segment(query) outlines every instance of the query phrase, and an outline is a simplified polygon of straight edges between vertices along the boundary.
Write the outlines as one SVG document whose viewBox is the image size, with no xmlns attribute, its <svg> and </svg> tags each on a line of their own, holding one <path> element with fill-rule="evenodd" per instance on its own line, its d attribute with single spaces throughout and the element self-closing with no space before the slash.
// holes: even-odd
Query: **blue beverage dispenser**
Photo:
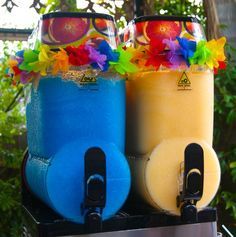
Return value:
<svg viewBox="0 0 236 237">
<path fill-rule="evenodd" d="M 30 98 L 26 108 L 28 140 L 28 148 L 29 154 L 24 163 L 23 171 L 25 180 L 28 187 L 37 197 L 66 219 L 79 223 L 84 223 L 86 218 L 92 215 L 99 216 L 104 220 L 114 215 L 121 207 L 127 198 L 130 187 L 130 171 L 124 154 L 125 132 L 125 81 L 117 74 L 113 72 L 102 72 L 99 68 L 91 69 L 81 66 L 74 66 L 67 72 L 54 75 L 48 74 L 39 78 L 34 78 L 32 84 Z M 79 47 L 88 44 L 98 46 L 105 43 L 115 50 L 117 46 L 117 37 L 113 19 L 110 15 L 94 13 L 61 13 L 50 13 L 42 16 L 36 36 L 41 43 L 50 47 L 50 50 L 68 49 L 68 46 Z"/>
</svg>

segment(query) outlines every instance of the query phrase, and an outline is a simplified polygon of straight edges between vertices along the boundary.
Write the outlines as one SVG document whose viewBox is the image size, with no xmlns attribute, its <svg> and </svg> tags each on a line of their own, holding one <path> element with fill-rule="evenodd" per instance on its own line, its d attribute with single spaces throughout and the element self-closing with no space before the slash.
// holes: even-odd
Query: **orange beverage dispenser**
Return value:
<svg viewBox="0 0 236 237">
<path fill-rule="evenodd" d="M 133 191 L 149 204 L 154 207 L 171 214 L 187 217 L 198 210 L 205 207 L 210 203 L 217 191 L 220 181 L 220 165 L 216 154 L 212 147 L 213 132 L 214 79 L 213 68 L 219 66 L 220 62 L 225 60 L 223 49 L 225 38 L 207 42 L 202 28 L 197 19 L 190 17 L 145 16 L 136 18 L 129 24 L 124 33 L 124 41 L 133 56 L 132 60 L 139 66 L 139 72 L 130 74 L 126 83 L 127 102 L 126 151 L 131 168 L 133 180 L 132 181 Z"/>
</svg>

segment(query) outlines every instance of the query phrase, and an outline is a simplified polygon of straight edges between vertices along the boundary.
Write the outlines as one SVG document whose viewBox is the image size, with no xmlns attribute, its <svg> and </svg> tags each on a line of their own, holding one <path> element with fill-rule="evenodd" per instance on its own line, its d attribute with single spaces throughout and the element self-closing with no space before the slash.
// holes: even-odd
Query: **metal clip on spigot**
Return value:
<svg viewBox="0 0 236 237">
<path fill-rule="evenodd" d="M 181 219 L 185 222 L 196 222 L 198 219 L 196 204 L 202 197 L 203 193 L 204 169 L 204 156 L 202 147 L 199 144 L 193 143 L 187 146 L 185 150 L 184 159 L 183 183 L 183 185 L 180 191 L 180 195 L 177 196 L 177 207 L 180 207 L 181 215 Z"/>
<path fill-rule="evenodd" d="M 85 154 L 85 180 L 84 184 L 85 192 L 84 197 L 83 210 L 86 210 L 85 218 L 85 222 L 86 228 L 90 232 L 98 232 L 102 230 L 102 219 L 101 215 L 106 202 L 106 160 L 105 153 L 100 148 L 96 147 L 92 147 L 87 150 Z"/>
</svg>

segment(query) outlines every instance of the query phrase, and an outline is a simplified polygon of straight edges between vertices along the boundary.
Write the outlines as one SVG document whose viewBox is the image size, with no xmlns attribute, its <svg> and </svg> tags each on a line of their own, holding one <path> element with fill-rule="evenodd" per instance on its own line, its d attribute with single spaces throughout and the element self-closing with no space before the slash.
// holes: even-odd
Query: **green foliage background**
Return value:
<svg viewBox="0 0 236 237">
<path fill-rule="evenodd" d="M 0 62 L 0 214 L 0 237 L 8 237 L 12 236 L 17 237 L 21 236 L 20 233 L 21 220 L 20 203 L 20 168 L 23 149 L 20 145 L 22 137 L 25 132 L 25 125 L 24 104 L 23 87 L 20 85 L 13 86 L 11 80 L 6 77 L 6 61 L 8 57 L 12 52 L 11 48 L 20 49 L 22 44 L 15 42 L 16 43 L 4 42 L 2 49 L 4 56 Z"/>
<path fill-rule="evenodd" d="M 229 45 L 227 45 L 226 49 L 228 61 L 227 66 L 227 70 L 219 72 L 219 74 L 215 76 L 215 104 L 214 137 L 214 146 L 217 152 L 220 161 L 222 174 L 220 188 L 217 195 L 212 204 L 218 206 L 219 213 L 221 223 L 222 221 L 236 223 L 236 135 L 235 131 L 236 127 L 236 62 L 235 57 L 236 53 L 236 49 L 235 49 Z"/>
<path fill-rule="evenodd" d="M 3 48 L 4 57 L 0 61 L 0 214 L 0 237 L 17 237 L 21 236 L 20 186 L 20 167 L 24 146 L 22 141 L 25 137 L 25 118 L 24 109 L 25 99 L 22 86 L 18 85 L 12 86 L 11 80 L 5 76 L 6 64 L 6 59 L 13 49 L 19 49 L 22 47 L 21 43 L 13 43 L 5 42 Z M 216 197 L 211 205 L 217 205 L 220 217 L 219 221 L 223 223 L 236 223 L 236 195 L 235 191 L 236 175 L 236 137 L 235 133 L 236 125 L 236 67 L 235 56 L 236 50 L 227 45 L 228 63 L 227 70 L 219 72 L 215 79 L 215 106 L 214 147 L 218 154 L 220 160 L 222 172 L 222 179 L 220 188 Z M 198 16 L 203 25 L 205 25 L 205 20 L 203 6 L 190 1 L 174 0 L 168 1 L 155 1 L 155 12 L 160 14 L 175 15 L 191 15 Z M 46 7 L 41 9 L 41 13 L 49 12 L 60 9 L 61 5 L 59 0 L 48 0 Z M 69 0 L 68 11 L 81 11 L 81 9 L 76 9 L 75 1 Z M 121 9 L 117 9 L 118 12 L 128 16 L 130 9 L 127 12 L 125 7 Z M 129 1 L 125 1 L 125 4 Z"/>
<path fill-rule="evenodd" d="M 204 12 L 203 5 L 195 2 L 195 1 L 172 0 L 171 0 L 166 0 L 162 1 L 155 1 L 155 8 L 157 13 L 166 15 L 170 15 L 183 16 L 183 15 L 188 16 L 192 16 L 196 17 L 200 20 L 203 25 L 205 25 L 205 22 L 206 18 L 204 14 Z"/>
</svg>

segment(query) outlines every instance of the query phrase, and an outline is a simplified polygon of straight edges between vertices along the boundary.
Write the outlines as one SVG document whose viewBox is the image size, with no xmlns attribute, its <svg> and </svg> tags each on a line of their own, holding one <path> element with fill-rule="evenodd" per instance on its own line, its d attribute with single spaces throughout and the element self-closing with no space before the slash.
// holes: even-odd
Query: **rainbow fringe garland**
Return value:
<svg viewBox="0 0 236 237">
<path fill-rule="evenodd" d="M 218 68 L 223 69 L 226 67 L 225 60 L 224 48 L 226 41 L 225 36 L 217 40 L 195 42 L 185 38 L 178 38 L 174 41 L 165 39 L 162 41 L 155 39 L 151 40 L 149 45 L 136 48 L 119 45 L 117 49 L 113 50 L 105 40 L 101 41 L 97 47 L 90 44 L 81 45 L 77 47 L 72 46 L 68 46 L 64 49 L 60 47 L 57 51 L 50 49 L 48 45 L 44 45 L 37 43 L 35 49 L 28 49 L 17 52 L 15 56 L 11 56 L 8 62 L 9 67 L 8 72 L 13 78 L 15 82 L 19 81 L 24 84 L 32 81 L 36 77 L 40 75 L 45 76 L 49 73 L 53 75 L 60 73 L 65 73 L 69 71 L 71 67 L 76 66 L 89 67 L 103 71 L 113 70 L 122 75 L 129 73 L 134 73 L 140 71 L 157 70 L 163 67 L 173 69 L 186 69 L 192 65 L 206 66 L 217 71 Z"/>
</svg>

